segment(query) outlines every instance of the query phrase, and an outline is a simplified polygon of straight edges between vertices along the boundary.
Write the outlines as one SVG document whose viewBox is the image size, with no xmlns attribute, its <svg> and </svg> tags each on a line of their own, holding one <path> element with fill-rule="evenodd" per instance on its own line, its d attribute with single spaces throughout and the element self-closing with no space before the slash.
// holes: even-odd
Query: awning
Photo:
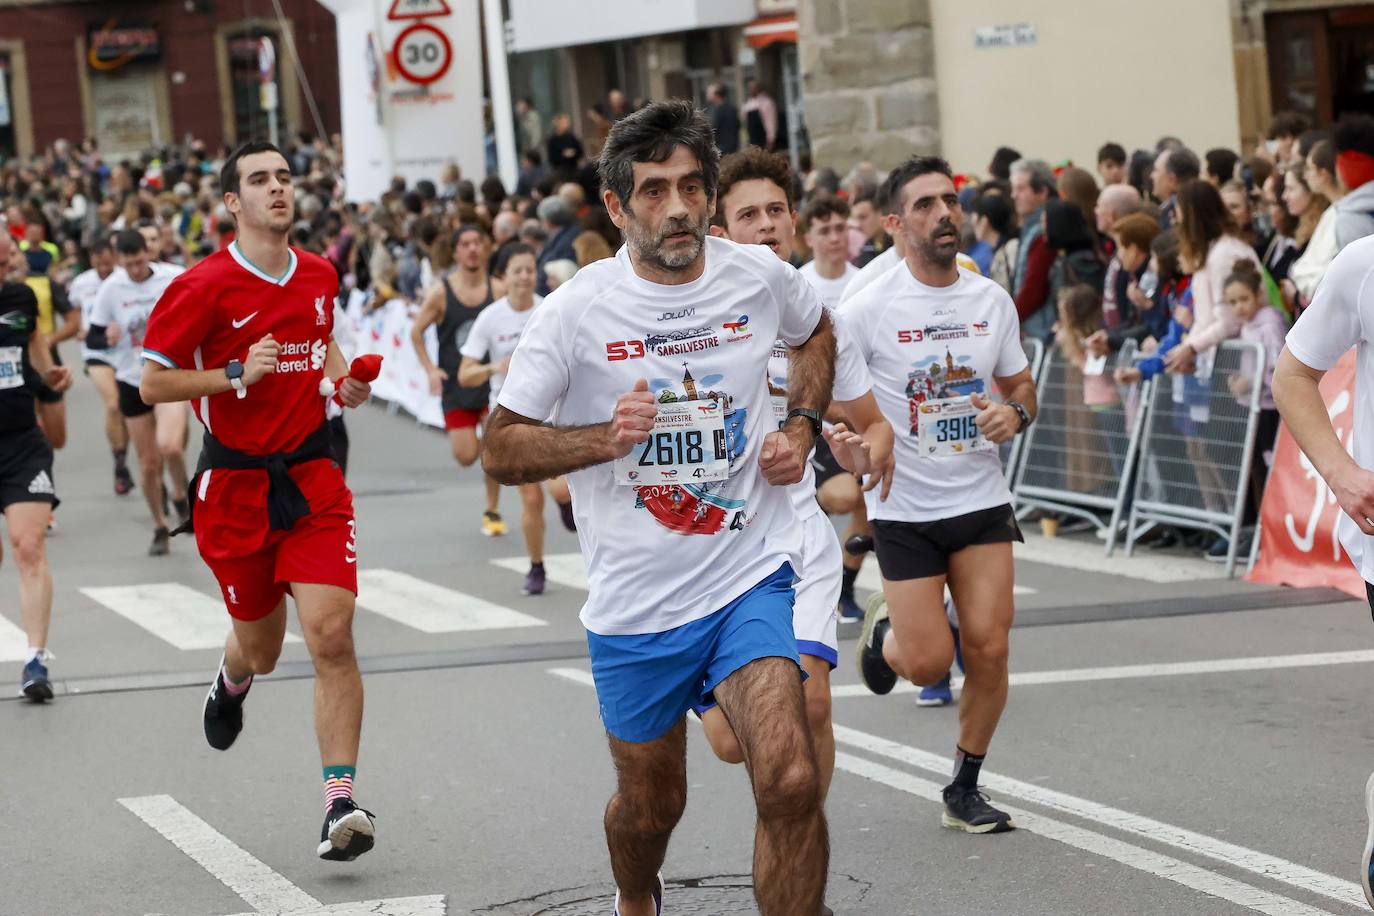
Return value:
<svg viewBox="0 0 1374 916">
<path fill-rule="evenodd" d="M 762 49 L 776 42 L 784 42 L 797 43 L 798 20 L 794 13 L 785 14 L 759 17 L 744 28 L 743 33 L 749 44 L 756 49 Z"/>
</svg>

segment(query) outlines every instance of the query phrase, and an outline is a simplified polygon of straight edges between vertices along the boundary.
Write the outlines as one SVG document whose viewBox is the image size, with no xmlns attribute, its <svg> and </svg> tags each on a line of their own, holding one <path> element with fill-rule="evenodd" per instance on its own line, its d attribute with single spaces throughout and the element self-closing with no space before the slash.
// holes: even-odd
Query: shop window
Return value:
<svg viewBox="0 0 1374 916">
<path fill-rule="evenodd" d="M 13 91 L 12 66 L 8 52 L 0 51 L 0 160 L 17 155 L 17 139 L 15 127 L 15 103 Z"/>
</svg>

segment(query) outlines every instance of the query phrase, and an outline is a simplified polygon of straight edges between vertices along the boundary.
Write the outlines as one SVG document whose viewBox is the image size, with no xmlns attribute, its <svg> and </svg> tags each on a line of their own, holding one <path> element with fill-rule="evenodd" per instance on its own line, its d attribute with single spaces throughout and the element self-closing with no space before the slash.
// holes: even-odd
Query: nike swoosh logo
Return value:
<svg viewBox="0 0 1374 916">
<path fill-rule="evenodd" d="M 243 319 L 230 321 L 234 329 L 240 329 L 253 319 L 259 313 L 256 311 Z"/>
</svg>

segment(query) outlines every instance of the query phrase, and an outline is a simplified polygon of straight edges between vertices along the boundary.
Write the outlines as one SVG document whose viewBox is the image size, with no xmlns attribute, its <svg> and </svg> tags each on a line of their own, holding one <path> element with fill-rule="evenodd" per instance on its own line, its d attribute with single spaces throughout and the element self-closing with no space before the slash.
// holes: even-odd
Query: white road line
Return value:
<svg viewBox="0 0 1374 916">
<path fill-rule="evenodd" d="M 1273 916 L 1321 916 L 1324 911 L 1169 857 L 1110 837 L 1000 803 L 1000 807 L 1012 814 L 1021 828 L 1201 892 Z M 1304 879 L 1298 886 L 1325 894 L 1346 903 L 1362 902 L 1360 887 L 1295 864 L 1143 818 L 1137 819 L 1166 829 L 1142 835 L 1161 843 L 1220 858 L 1213 853 L 1220 847 L 1230 847 L 1253 858 L 1230 863 L 1255 871 L 1259 864 L 1268 869 L 1257 873 L 1277 880 Z M 836 756 L 837 768 L 936 803 L 942 803 L 942 785 L 841 751 Z M 949 760 L 836 725 L 836 741 L 880 753 L 884 750 L 901 749 L 900 760 L 945 775 Z M 1126 819 L 1103 820 L 1083 810 L 1094 803 L 1073 799 L 1080 803 L 1074 810 L 1043 800 L 1061 794 L 1031 786 L 1038 798 L 1016 790 L 1026 784 L 985 775 L 984 783 L 1004 794 L 1056 808 L 1130 832 L 1131 815 L 1119 811 Z M 585 686 L 594 685 L 590 672 L 574 668 L 552 668 L 548 673 Z M 1213 843 L 1212 854 L 1190 842 L 1199 839 Z M 1115 810 L 1095 805 L 1104 812 Z"/>
<path fill-rule="evenodd" d="M 26 660 L 28 653 L 28 640 L 24 630 L 0 615 L 0 662 L 13 662 Z"/>
<path fill-rule="evenodd" d="M 981 777 L 981 784 L 1001 795 L 1033 803 L 1233 866 L 1353 906 L 1365 907 L 1363 892 L 1359 885 L 1283 859 L 1176 826 L 1019 780 L 984 772 Z M 837 743 L 857 748 L 944 776 L 949 772 L 950 758 L 921 750 L 837 724 L 833 727 Z"/>
<path fill-rule="evenodd" d="M 1214 897 L 1272 916 L 1319 916 L 1328 912 L 1206 870 L 1174 858 L 1085 829 L 1004 804 L 999 801 L 997 805 L 1013 816 L 1020 828 Z M 865 759 L 841 752 L 836 755 L 836 768 L 941 805 L 941 785 Z M 1115 910 L 1109 905 L 1106 911 Z"/>
<path fill-rule="evenodd" d="M 136 815 L 260 913 L 279 913 L 322 908 L 322 904 L 224 836 L 168 795 L 117 799 L 119 803 Z"/>
<path fill-rule="evenodd" d="M 446 898 L 441 895 L 434 895 L 327 905 L 310 909 L 274 914 L 274 916 L 444 916 L 447 911 Z M 236 916 L 262 916 L 262 913 L 243 913 Z"/>
<path fill-rule="evenodd" d="M 585 565 L 580 553 L 546 554 L 544 561 L 547 580 L 569 588 L 586 591 L 588 587 Z M 523 575 L 529 569 L 529 560 L 526 556 L 492 559 L 491 564 Z"/>
<path fill-rule="evenodd" d="M 1226 578 L 1224 566 L 1198 558 L 1161 555 L 1148 552 L 1138 553 L 1128 560 L 1120 550 L 1109 558 L 1103 555 L 1102 544 L 1094 539 L 1088 543 L 1070 538 L 1049 538 L 1026 532 L 1025 543 L 1014 545 L 1014 556 L 1019 560 L 1157 583 L 1183 582 Z"/>
<path fill-rule="evenodd" d="M 179 583 L 150 583 L 128 586 L 81 588 L 83 594 L 177 648 L 184 650 L 207 649 L 222 649 L 231 624 L 228 614 L 221 601 Z M 300 637 L 287 632 L 286 643 L 300 643 Z"/>
<path fill-rule="evenodd" d="M 1374 650 L 1354 650 L 1342 652 L 1298 654 L 1279 656 L 1244 657 L 1183 662 L 1012 673 L 1009 677 L 1010 686 L 1031 686 L 1125 679 L 1161 677 L 1357 664 L 1374 662 Z M 873 693 L 861 684 L 848 684 L 832 687 L 832 698 L 872 697 Z M 918 689 L 902 681 L 892 693 L 910 693 Z M 954 677 L 951 686 L 957 690 L 962 687 L 963 677 Z"/>
<path fill-rule="evenodd" d="M 372 612 L 425 633 L 436 633 L 545 626 L 547 621 L 396 571 L 383 569 L 361 570 L 358 575 L 358 604 Z"/>
</svg>

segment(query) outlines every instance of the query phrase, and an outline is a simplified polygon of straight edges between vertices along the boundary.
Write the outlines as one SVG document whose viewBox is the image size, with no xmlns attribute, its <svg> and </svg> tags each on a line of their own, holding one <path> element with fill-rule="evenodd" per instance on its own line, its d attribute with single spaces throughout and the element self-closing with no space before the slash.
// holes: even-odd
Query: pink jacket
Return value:
<svg viewBox="0 0 1374 916">
<path fill-rule="evenodd" d="M 1247 259 L 1259 265 L 1258 257 L 1250 246 L 1236 236 L 1226 235 L 1214 242 L 1209 250 L 1203 267 L 1194 274 L 1192 285 L 1194 305 L 1194 324 L 1186 342 L 1198 353 L 1212 349 L 1225 340 L 1238 337 L 1243 323 L 1224 302 L 1225 282 L 1237 260 Z"/>
</svg>

